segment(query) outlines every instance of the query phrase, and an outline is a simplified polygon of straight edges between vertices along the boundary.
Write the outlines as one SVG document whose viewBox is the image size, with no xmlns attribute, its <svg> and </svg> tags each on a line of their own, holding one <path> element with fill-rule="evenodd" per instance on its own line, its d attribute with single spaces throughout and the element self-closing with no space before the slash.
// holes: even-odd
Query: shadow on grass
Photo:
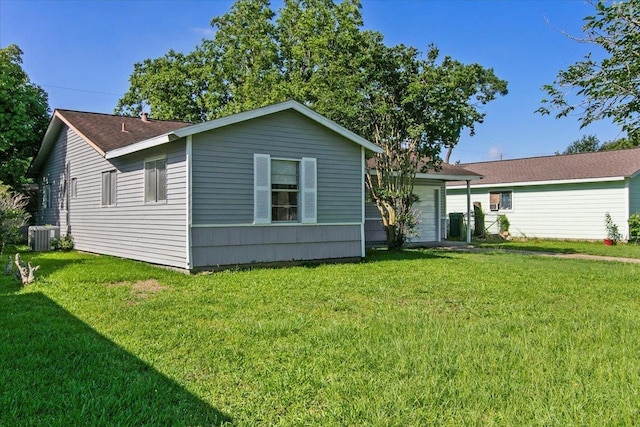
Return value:
<svg viewBox="0 0 640 427">
<path fill-rule="evenodd" d="M 172 380 L 102 336 L 47 297 L 39 293 L 0 295 L 0 406 L 0 425 L 219 425 L 232 422 L 230 418 L 197 397 Z"/>
<path fill-rule="evenodd" d="M 34 252 L 22 251 L 20 253 L 21 257 L 24 262 L 30 262 L 35 266 L 40 266 L 39 270 L 36 273 L 36 279 L 45 279 L 51 274 L 66 267 L 73 265 L 79 265 L 85 263 L 87 259 L 79 258 L 75 252 Z M 7 253 L 3 255 L 2 265 L 3 271 L 9 257 L 12 261 L 15 256 L 15 252 Z"/>
<path fill-rule="evenodd" d="M 388 261 L 405 261 L 423 259 L 448 259 L 452 257 L 445 252 L 444 252 L 433 249 L 406 249 L 402 251 L 391 251 L 384 249 L 367 249 L 366 254 L 365 262 L 369 263 L 373 262 Z"/>
</svg>

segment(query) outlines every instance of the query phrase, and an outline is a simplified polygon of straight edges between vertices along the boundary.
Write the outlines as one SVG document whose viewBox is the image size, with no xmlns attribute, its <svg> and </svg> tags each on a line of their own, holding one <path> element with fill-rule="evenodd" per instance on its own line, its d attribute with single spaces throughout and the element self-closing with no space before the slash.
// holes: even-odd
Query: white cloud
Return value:
<svg viewBox="0 0 640 427">
<path fill-rule="evenodd" d="M 195 27 L 197 28 L 192 28 L 192 31 L 196 33 L 200 34 L 205 37 L 213 37 L 215 33 L 215 31 L 211 28 L 203 28 Z"/>
<path fill-rule="evenodd" d="M 488 156 L 489 160 L 502 160 L 503 155 L 502 150 L 498 147 L 495 146 L 490 148 L 488 152 Z"/>
</svg>

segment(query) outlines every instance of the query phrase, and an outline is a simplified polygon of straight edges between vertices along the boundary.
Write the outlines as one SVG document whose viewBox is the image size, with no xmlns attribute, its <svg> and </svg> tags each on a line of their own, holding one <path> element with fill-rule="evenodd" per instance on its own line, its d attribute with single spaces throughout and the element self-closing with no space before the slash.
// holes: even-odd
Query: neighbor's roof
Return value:
<svg viewBox="0 0 640 427">
<path fill-rule="evenodd" d="M 461 165 L 465 168 L 484 176 L 483 181 L 473 181 L 470 185 L 481 186 L 492 186 L 504 184 L 523 184 L 538 185 L 567 182 L 618 180 L 633 176 L 640 172 L 640 148 L 566 155 L 559 155 L 475 163 L 469 163 Z M 449 182 L 448 186 L 452 187 L 465 185 L 461 182 Z"/>
</svg>

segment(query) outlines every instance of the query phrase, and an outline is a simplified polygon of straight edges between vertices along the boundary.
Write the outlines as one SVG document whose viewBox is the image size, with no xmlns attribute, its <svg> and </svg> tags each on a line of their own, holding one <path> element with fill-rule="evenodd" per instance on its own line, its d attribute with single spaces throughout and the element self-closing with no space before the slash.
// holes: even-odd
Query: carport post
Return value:
<svg viewBox="0 0 640 427">
<path fill-rule="evenodd" d="M 471 244 L 471 223 L 470 225 L 471 219 L 471 203 L 470 184 L 470 180 L 466 180 L 467 194 L 467 233 L 466 240 L 467 244 Z"/>
</svg>

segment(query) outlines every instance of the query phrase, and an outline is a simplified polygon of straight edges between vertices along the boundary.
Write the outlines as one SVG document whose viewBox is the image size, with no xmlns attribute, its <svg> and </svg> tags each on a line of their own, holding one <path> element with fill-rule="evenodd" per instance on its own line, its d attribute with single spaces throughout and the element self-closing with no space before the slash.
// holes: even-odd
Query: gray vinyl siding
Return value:
<svg viewBox="0 0 640 427">
<path fill-rule="evenodd" d="M 299 159 L 307 157 L 317 158 L 317 220 L 318 224 L 335 223 L 360 223 L 362 219 L 361 147 L 294 111 L 285 111 L 271 115 L 193 136 L 193 224 L 252 224 L 254 220 L 253 197 L 253 153 L 268 154 L 273 158 Z"/>
<path fill-rule="evenodd" d="M 91 146 L 68 128 L 64 126 L 43 170 L 42 175 L 57 176 L 67 161 L 70 162 L 70 178 L 77 178 L 77 197 L 70 199 L 70 223 L 76 249 L 91 252 L 116 256 L 182 268 L 186 267 L 187 240 L 186 221 L 186 166 L 184 141 L 178 141 L 164 146 L 109 161 L 105 159 Z M 144 160 L 159 155 L 167 155 L 167 203 L 144 204 Z M 101 184 L 102 172 L 114 169 L 117 171 L 116 206 L 101 207 Z M 43 210 L 41 205 L 38 222 L 42 224 L 64 225 L 64 212 L 59 208 Z"/>
<path fill-rule="evenodd" d="M 193 267 L 198 268 L 231 265 L 288 261 L 338 259 L 359 257 L 361 253 L 361 231 L 359 225 L 315 225 L 267 226 L 233 226 L 192 228 L 192 237 Z"/>
</svg>

